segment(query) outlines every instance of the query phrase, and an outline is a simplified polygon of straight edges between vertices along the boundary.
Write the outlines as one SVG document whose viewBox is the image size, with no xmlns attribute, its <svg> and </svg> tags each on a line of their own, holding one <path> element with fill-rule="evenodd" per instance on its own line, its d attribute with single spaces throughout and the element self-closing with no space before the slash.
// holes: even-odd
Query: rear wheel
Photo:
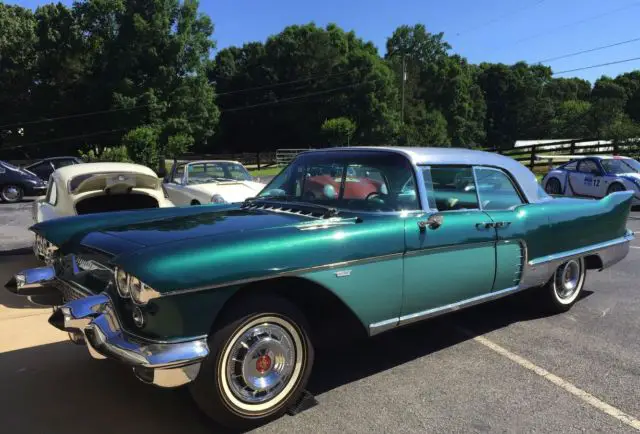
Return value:
<svg viewBox="0 0 640 434">
<path fill-rule="evenodd" d="M 559 195 L 562 194 L 560 181 L 556 178 L 550 178 L 547 182 L 545 186 L 545 189 L 546 193 L 555 195 Z"/>
<path fill-rule="evenodd" d="M 563 312 L 569 310 L 579 297 L 585 282 L 586 272 L 584 258 L 576 258 L 563 263 L 557 268 L 549 282 L 544 287 L 547 294 L 546 300 L 547 304 L 551 311 L 558 312 Z"/>
<path fill-rule="evenodd" d="M 17 185 L 10 184 L 0 187 L 0 199 L 5 202 L 11 203 L 15 203 L 20 201 L 23 197 L 24 193 L 23 188 Z"/>
<path fill-rule="evenodd" d="M 210 354 L 202 365 L 200 374 L 190 386 L 191 394 L 200 408 L 215 421 L 230 428 L 247 429 L 264 423 L 280 416 L 299 398 L 308 379 L 313 362 L 314 352 L 307 331 L 309 327 L 302 313 L 286 299 L 274 296 L 261 296 L 244 300 L 231 306 L 209 338 Z"/>
</svg>

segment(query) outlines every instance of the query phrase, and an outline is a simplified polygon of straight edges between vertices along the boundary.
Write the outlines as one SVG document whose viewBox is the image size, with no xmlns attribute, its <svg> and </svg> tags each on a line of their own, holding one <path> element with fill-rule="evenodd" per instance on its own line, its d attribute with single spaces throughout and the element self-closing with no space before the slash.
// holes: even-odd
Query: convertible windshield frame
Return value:
<svg viewBox="0 0 640 434">
<path fill-rule="evenodd" d="M 281 198 L 277 195 L 269 196 L 269 192 L 276 189 L 285 182 L 290 182 L 293 175 L 291 171 L 301 163 L 301 159 L 311 159 L 306 165 L 313 164 L 313 160 L 322 158 L 327 159 L 334 157 L 338 166 L 342 167 L 340 182 L 340 190 L 338 204 L 330 206 L 341 212 L 376 215 L 406 215 L 433 211 L 424 205 L 428 204 L 421 171 L 417 170 L 416 165 L 406 155 L 386 150 L 365 149 L 349 150 L 337 150 L 329 149 L 321 151 L 308 151 L 300 154 L 284 167 L 281 172 L 272 179 L 253 200 L 262 201 L 280 201 L 284 203 L 296 202 L 301 203 L 307 203 L 316 205 L 322 203 L 311 201 L 305 201 L 302 196 L 293 196 L 286 194 L 287 198 Z M 345 207 L 343 198 L 345 179 L 349 177 L 345 168 L 362 164 L 361 160 L 373 156 L 379 157 L 385 155 L 403 160 L 414 183 L 415 189 L 415 206 L 410 209 L 380 210 L 371 210 L 354 207 Z M 323 163 L 315 163 L 320 165 Z"/>
<path fill-rule="evenodd" d="M 197 161 L 186 163 L 184 168 L 183 183 L 185 185 L 196 185 L 217 182 L 227 182 L 231 181 L 238 182 L 251 181 L 252 179 L 250 174 L 243 165 L 237 162 L 227 161 L 215 161 Z M 201 165 L 205 167 L 208 165 L 218 165 L 224 173 L 225 170 L 230 172 L 230 168 L 239 168 L 245 175 L 243 179 L 220 177 L 202 177 L 203 181 L 191 183 L 189 181 L 190 178 L 197 179 L 200 177 L 196 176 L 190 176 L 190 167 Z"/>
</svg>

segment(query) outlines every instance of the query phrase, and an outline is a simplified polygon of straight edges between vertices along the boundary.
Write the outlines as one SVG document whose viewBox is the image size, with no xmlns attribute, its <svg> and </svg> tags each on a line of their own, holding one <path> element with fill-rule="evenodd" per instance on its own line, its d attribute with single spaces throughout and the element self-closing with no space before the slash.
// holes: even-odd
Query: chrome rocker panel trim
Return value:
<svg viewBox="0 0 640 434">
<path fill-rule="evenodd" d="M 162 387 L 177 387 L 193 381 L 198 375 L 202 360 L 210 353 L 205 338 L 176 343 L 152 343 L 132 338 L 124 332 L 114 311 L 111 301 L 107 295 L 101 294 L 72 301 L 57 309 L 48 321 L 53 325 L 76 336 L 81 334 L 92 357 L 96 359 L 110 358 L 132 366 L 136 376 L 142 381 Z"/>
<path fill-rule="evenodd" d="M 582 248 L 543 257 L 525 262 L 525 267 L 521 281 L 517 286 L 491 292 L 457 302 L 377 322 L 369 325 L 369 335 L 373 336 L 391 329 L 423 320 L 510 295 L 532 287 L 544 285 L 551 277 L 556 268 L 565 261 L 577 257 L 597 255 L 603 263 L 600 271 L 613 265 L 627 256 L 630 242 L 636 237 L 632 231 L 627 230 L 624 236 L 616 239 Z M 526 257 L 526 245 L 523 244 L 525 253 Z"/>
</svg>

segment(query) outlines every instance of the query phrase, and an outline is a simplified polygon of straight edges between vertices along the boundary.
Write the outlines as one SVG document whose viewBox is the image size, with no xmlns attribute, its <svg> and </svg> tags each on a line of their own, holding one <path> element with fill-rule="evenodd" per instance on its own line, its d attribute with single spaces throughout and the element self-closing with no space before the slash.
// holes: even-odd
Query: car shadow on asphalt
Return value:
<svg viewBox="0 0 640 434">
<path fill-rule="evenodd" d="M 317 354 L 314 370 L 308 388 L 311 393 L 318 395 L 343 385 L 372 375 L 418 358 L 423 357 L 472 338 L 460 330 L 469 330 L 478 335 L 503 328 L 513 323 L 534 320 L 550 316 L 539 304 L 539 292 L 533 289 L 485 304 L 480 305 L 384 333 L 371 339 L 359 341 L 348 345 L 340 345 Z M 594 292 L 583 290 L 581 299 L 589 296 Z"/>
</svg>

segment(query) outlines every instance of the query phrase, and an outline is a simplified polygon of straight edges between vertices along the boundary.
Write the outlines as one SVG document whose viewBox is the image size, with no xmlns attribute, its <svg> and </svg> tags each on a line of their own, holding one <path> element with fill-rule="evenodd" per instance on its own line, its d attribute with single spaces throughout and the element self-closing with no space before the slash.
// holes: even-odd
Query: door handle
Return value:
<svg viewBox="0 0 640 434">
<path fill-rule="evenodd" d="M 496 222 L 494 225 L 495 228 L 500 228 L 507 227 L 512 223 L 510 222 Z"/>
<path fill-rule="evenodd" d="M 479 229 L 487 229 L 493 227 L 495 227 L 495 224 L 492 222 L 482 222 L 480 223 L 476 223 L 476 228 Z"/>
<path fill-rule="evenodd" d="M 434 230 L 438 228 L 442 225 L 444 220 L 444 216 L 440 214 L 432 214 L 427 220 L 423 221 L 418 221 L 417 225 L 418 225 L 420 232 L 425 232 L 427 227 Z"/>
</svg>

